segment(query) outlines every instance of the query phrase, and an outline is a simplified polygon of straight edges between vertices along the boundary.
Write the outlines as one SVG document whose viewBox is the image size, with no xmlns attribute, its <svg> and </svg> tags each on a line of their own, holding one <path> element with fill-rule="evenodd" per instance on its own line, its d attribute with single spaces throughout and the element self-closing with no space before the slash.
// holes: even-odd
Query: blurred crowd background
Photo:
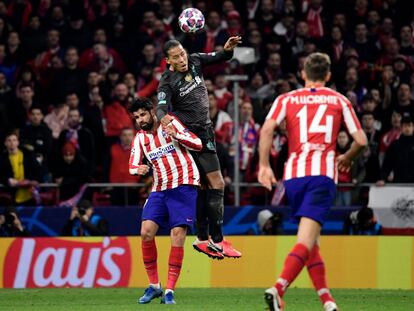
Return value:
<svg viewBox="0 0 414 311">
<path fill-rule="evenodd" d="M 229 186 L 233 180 L 234 154 L 239 151 L 242 182 L 257 182 L 258 159 L 257 148 L 261 125 L 274 99 L 279 95 L 303 86 L 300 73 L 306 56 L 315 51 L 328 52 L 332 62 L 332 76 L 329 86 L 341 92 L 352 102 L 369 140 L 369 146 L 355 163 L 352 171 L 340 175 L 339 182 L 357 184 L 365 182 L 381 184 L 390 182 L 403 183 L 414 182 L 414 2 L 398 0 L 267 0 L 249 1 L 95 0 L 12 0 L 0 2 L 0 138 L 4 143 L 0 161 L 1 201 L 5 204 L 13 203 L 30 205 L 54 203 L 72 199 L 85 189 L 81 186 L 89 182 L 132 183 L 142 182 L 148 185 L 152 181 L 128 175 L 128 161 L 130 148 L 136 129 L 126 109 L 132 97 L 143 96 L 155 99 L 159 79 L 165 67 L 162 45 L 172 37 L 180 40 L 189 53 L 221 50 L 229 36 L 240 35 L 244 38 L 242 46 L 254 48 L 255 63 L 243 66 L 234 61 L 205 68 L 204 76 L 209 94 L 211 118 L 215 126 L 218 152 L 226 181 Z M 204 13 L 206 20 L 205 30 L 196 34 L 184 34 L 178 29 L 177 17 L 185 7 L 197 7 Z M 274 133 L 271 161 L 278 177 L 282 176 L 287 153 L 287 134 L 283 125 Z M 250 79 L 241 85 L 239 96 L 240 132 L 234 136 L 233 127 L 234 109 L 232 84 L 224 77 L 229 74 L 246 74 Z M 86 194 L 96 202 L 105 201 L 109 204 L 125 204 L 123 189 L 113 188 Z M 349 205 L 367 195 L 350 187 L 339 187 L 337 205 Z M 251 187 L 242 192 L 242 204 L 265 204 L 265 197 L 263 188 Z M 147 186 L 128 190 L 129 204 L 137 204 L 146 198 Z M 344 153 L 350 145 L 350 136 L 343 130 L 338 137 L 338 153 Z M 39 194 L 38 183 L 58 183 L 60 187 L 58 199 L 55 191 L 41 189 Z M 226 200 L 229 205 L 234 201 L 230 186 Z M 239 137 L 240 149 L 234 150 L 234 137 Z"/>
</svg>

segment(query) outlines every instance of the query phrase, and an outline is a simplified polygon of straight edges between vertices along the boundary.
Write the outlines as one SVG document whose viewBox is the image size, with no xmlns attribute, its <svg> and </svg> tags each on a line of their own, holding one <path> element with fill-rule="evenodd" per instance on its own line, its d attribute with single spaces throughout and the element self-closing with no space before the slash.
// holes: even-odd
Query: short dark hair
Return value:
<svg viewBox="0 0 414 311">
<path fill-rule="evenodd" d="M 401 120 L 401 125 L 404 124 L 412 124 L 414 123 L 413 120 L 410 115 L 403 115 L 402 119 Z"/>
<path fill-rule="evenodd" d="M 173 39 L 166 42 L 163 47 L 163 52 L 166 58 L 167 56 L 168 58 L 168 51 L 173 48 L 181 45 L 181 43 L 177 40 Z"/>
<path fill-rule="evenodd" d="M 33 87 L 31 83 L 29 82 L 23 82 L 25 83 L 21 83 L 18 88 L 20 89 L 18 90 L 24 89 L 22 88 L 27 88 L 27 87 L 31 89 L 32 91 L 33 89 Z"/>
<path fill-rule="evenodd" d="M 144 98 L 134 98 L 129 108 L 129 112 L 132 113 L 137 111 L 140 109 L 147 110 L 145 111 L 150 111 L 153 109 L 153 105 L 150 99 L 148 98 L 142 97 Z"/>
<path fill-rule="evenodd" d="M 304 70 L 306 74 L 307 79 L 311 81 L 324 81 L 326 78 L 330 70 L 331 61 L 328 55 L 324 53 L 317 52 L 311 54 L 306 58 L 304 66 Z"/>
</svg>

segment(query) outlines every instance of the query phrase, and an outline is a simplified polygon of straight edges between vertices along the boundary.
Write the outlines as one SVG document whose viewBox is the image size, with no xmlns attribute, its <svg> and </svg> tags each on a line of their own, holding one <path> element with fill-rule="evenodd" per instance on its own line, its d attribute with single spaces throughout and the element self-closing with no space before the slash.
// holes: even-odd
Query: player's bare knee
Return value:
<svg viewBox="0 0 414 311">
<path fill-rule="evenodd" d="M 175 246 L 183 246 L 185 241 L 187 230 L 185 227 L 176 227 L 171 230 L 171 235 L 172 245 Z"/>
<path fill-rule="evenodd" d="M 153 239 L 154 239 L 156 233 L 156 229 L 152 226 L 150 224 L 142 223 L 141 230 L 141 237 L 143 241 L 149 241 Z"/>
</svg>

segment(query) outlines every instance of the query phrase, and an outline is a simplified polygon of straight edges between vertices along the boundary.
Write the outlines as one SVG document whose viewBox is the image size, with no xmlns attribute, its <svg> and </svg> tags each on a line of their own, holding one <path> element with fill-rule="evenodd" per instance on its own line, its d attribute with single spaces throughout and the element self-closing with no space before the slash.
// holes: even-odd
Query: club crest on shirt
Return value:
<svg viewBox="0 0 414 311">
<path fill-rule="evenodd" d="M 192 73 L 187 73 L 184 79 L 186 80 L 184 81 L 190 82 L 194 79 L 193 78 L 191 74 Z"/>
<path fill-rule="evenodd" d="M 161 91 L 162 92 L 159 92 L 157 97 L 159 101 L 160 100 L 164 100 L 166 97 L 166 93 Z"/>
</svg>

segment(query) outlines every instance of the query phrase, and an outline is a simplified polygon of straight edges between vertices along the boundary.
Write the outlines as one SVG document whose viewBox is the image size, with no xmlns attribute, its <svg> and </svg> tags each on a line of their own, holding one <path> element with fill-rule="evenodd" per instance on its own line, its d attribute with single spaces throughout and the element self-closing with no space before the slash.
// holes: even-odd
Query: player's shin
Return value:
<svg viewBox="0 0 414 311">
<path fill-rule="evenodd" d="M 156 246 L 155 239 L 150 239 L 152 240 L 142 240 L 142 244 L 141 245 L 142 249 L 142 253 L 144 265 L 148 276 L 149 282 L 152 285 L 159 285 L 159 282 L 157 266 L 157 250 Z"/>
<path fill-rule="evenodd" d="M 307 247 L 303 244 L 297 243 L 290 252 L 286 258 L 282 272 L 279 278 L 274 286 L 278 291 L 279 296 L 282 297 L 290 284 L 294 281 L 299 274 L 303 268 L 308 259 L 309 255 L 309 251 Z"/>
<path fill-rule="evenodd" d="M 184 248 L 182 247 L 172 246 L 170 252 L 168 267 L 168 279 L 166 289 L 173 290 L 175 289 L 176 283 L 179 277 L 182 265 L 184 254 Z"/>
<path fill-rule="evenodd" d="M 335 301 L 331 295 L 327 285 L 325 267 L 323 259 L 320 254 L 318 245 L 315 245 L 311 251 L 309 257 L 307 264 L 306 262 L 308 272 L 314 286 L 314 287 L 318 294 L 323 305 L 329 301 Z"/>
<path fill-rule="evenodd" d="M 209 222 L 209 226 L 211 238 L 214 243 L 220 243 L 223 239 L 222 226 L 223 222 L 224 210 L 224 189 L 208 189 L 207 194 L 207 205 Z"/>
</svg>

